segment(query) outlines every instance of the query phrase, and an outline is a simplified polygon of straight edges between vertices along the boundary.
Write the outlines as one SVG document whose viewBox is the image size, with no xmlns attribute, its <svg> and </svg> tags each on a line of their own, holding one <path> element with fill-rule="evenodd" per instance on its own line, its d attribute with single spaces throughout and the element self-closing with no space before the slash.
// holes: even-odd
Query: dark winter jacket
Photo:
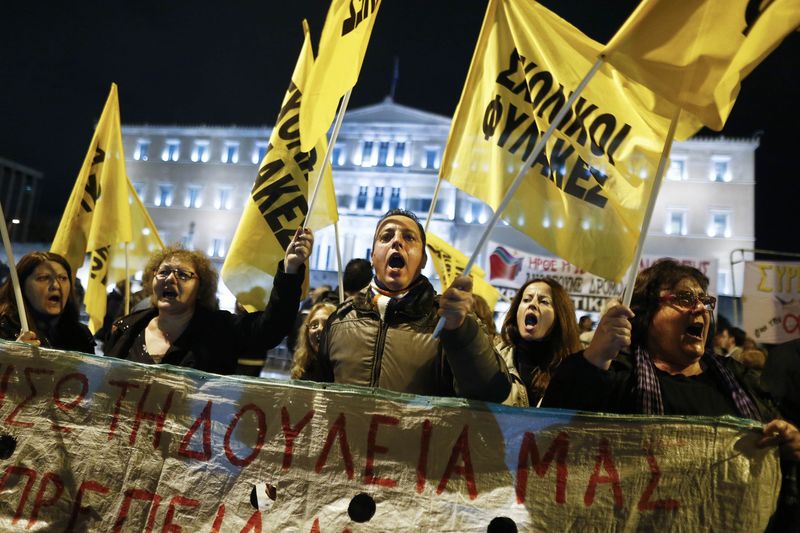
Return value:
<svg viewBox="0 0 800 533">
<path fill-rule="evenodd" d="M 235 372 L 238 358 L 243 354 L 266 351 L 280 343 L 291 328 L 298 310 L 304 273 L 304 266 L 295 274 L 287 274 L 280 268 L 275 278 L 269 301 L 265 311 L 241 315 L 236 315 L 223 310 L 213 310 L 197 307 L 190 323 L 160 362 L 220 374 L 231 374 Z M 105 352 L 107 356 L 130 359 L 135 340 L 158 313 L 158 309 L 152 308 L 133 313 L 115 322 Z"/>
<path fill-rule="evenodd" d="M 71 322 L 59 320 L 55 327 L 46 332 L 42 328 L 37 328 L 37 335 L 43 347 L 74 351 L 85 353 L 94 354 L 94 339 L 87 326 L 78 322 Z M 0 319 L 0 338 L 8 340 L 16 340 L 21 330 L 21 326 L 17 320 L 4 314 Z"/>
</svg>

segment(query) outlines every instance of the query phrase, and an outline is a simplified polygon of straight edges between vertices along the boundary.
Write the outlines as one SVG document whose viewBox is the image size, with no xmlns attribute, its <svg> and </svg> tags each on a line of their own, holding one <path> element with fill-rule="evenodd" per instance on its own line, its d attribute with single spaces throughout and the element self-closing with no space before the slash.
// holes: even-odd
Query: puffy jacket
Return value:
<svg viewBox="0 0 800 533">
<path fill-rule="evenodd" d="M 358 294 L 345 302 L 329 317 L 321 343 L 316 373 L 308 378 L 322 381 L 378 387 L 400 392 L 428 395 L 447 396 L 457 395 L 472 399 L 501 402 L 509 395 L 510 381 L 507 368 L 473 315 L 468 315 L 461 327 L 454 330 L 443 330 L 438 341 L 431 336 L 437 322 L 438 297 L 430 283 L 425 278 L 402 299 L 394 299 L 388 304 L 383 321 L 370 292 Z"/>
<path fill-rule="evenodd" d="M 46 335 L 41 327 L 37 327 L 37 335 L 43 347 L 94 354 L 94 339 L 88 327 L 81 323 L 62 320 Z M 21 327 L 17 319 L 2 314 L 0 318 L 0 338 L 14 341 L 18 337 Z"/>
</svg>

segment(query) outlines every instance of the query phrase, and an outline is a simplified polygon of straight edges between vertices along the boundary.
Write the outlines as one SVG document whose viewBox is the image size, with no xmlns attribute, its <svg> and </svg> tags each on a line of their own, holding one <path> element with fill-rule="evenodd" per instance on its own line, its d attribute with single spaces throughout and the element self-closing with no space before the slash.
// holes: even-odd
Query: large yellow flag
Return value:
<svg viewBox="0 0 800 533">
<path fill-rule="evenodd" d="M 502 218 L 561 258 L 599 276 L 619 281 L 632 261 L 664 140 L 676 108 L 605 66 L 599 70 L 556 129 L 543 152 L 528 171 Z M 539 4 L 525 0 L 491 0 L 448 140 L 440 172 L 443 178 L 496 209 L 538 140 L 577 85 L 590 70 L 603 48 Z M 676 138 L 686 139 L 699 128 L 699 123 L 688 115 L 678 123 Z"/>
<path fill-rule="evenodd" d="M 316 146 L 319 138 L 326 135 L 335 115 L 340 98 L 356 84 L 360 70 L 380 5 L 381 0 L 332 0 L 326 19 L 321 37 L 317 61 L 307 80 L 305 96 L 301 105 L 300 123 L 302 150 L 307 151 Z"/>
<path fill-rule="evenodd" d="M 647 86 L 662 97 L 695 115 L 706 125 L 716 130 L 722 129 L 739 93 L 741 81 L 792 31 L 800 26 L 800 2 L 795 0 L 644 0 L 603 50 L 607 60 L 630 78 Z"/>
<path fill-rule="evenodd" d="M 455 278 L 462 274 L 469 259 L 464 254 L 434 234 L 429 232 L 426 235 L 426 242 L 434 267 L 440 278 L 443 291 L 451 285 Z M 490 284 L 485 278 L 485 272 L 479 267 L 473 266 L 470 272 L 473 282 L 473 293 L 480 295 L 487 301 L 490 309 L 494 309 L 500 296 L 499 291 Z"/>
<path fill-rule="evenodd" d="M 95 332 L 102 324 L 105 311 L 108 260 L 110 249 L 119 243 L 131 241 L 132 235 L 131 215 L 128 201 L 129 183 L 126 174 L 121 134 L 119 104 L 116 84 L 112 84 L 109 95 L 51 247 L 51 251 L 63 255 L 69 262 L 75 273 L 82 264 L 86 253 L 92 253 L 91 273 L 86 292 L 85 301 L 90 317 L 90 329 Z"/>
<path fill-rule="evenodd" d="M 309 191 L 315 187 L 314 177 L 321 174 L 315 170 L 321 162 L 326 148 L 324 135 L 310 152 L 301 151 L 299 139 L 302 126 L 298 128 L 301 103 L 305 98 L 304 89 L 308 74 L 314 63 L 308 28 L 304 20 L 304 42 L 265 155 L 260 164 L 259 171 L 221 272 L 224 283 L 248 309 L 265 309 L 277 267 L 297 228 L 301 226 L 308 210 Z M 322 173 L 319 197 L 309 218 L 309 225 L 314 231 L 336 222 L 338 217 L 330 165 Z"/>
</svg>

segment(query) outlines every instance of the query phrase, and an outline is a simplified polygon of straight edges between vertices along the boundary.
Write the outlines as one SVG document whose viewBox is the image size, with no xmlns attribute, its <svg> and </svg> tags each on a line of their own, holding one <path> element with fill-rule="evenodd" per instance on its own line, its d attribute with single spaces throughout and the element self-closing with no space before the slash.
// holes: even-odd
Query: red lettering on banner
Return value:
<svg viewBox="0 0 800 533">
<path fill-rule="evenodd" d="M 87 376 L 81 373 L 70 373 L 61 378 L 56 384 L 53 391 L 53 399 L 55 404 L 58 409 L 65 413 L 78 406 L 84 399 L 88 391 L 88 381 Z M 75 398 L 69 402 L 62 401 L 61 396 L 61 388 L 67 381 L 73 379 L 79 381 L 81 385 L 81 390 Z M 72 428 L 64 427 L 54 422 L 52 424 L 52 430 L 68 433 L 72 431 Z"/>
<path fill-rule="evenodd" d="M 3 406 L 7 391 L 10 378 L 13 373 L 15 368 L 14 365 L 8 365 L 0 381 L 0 407 Z"/>
<path fill-rule="evenodd" d="M 116 533 L 121 531 L 124 523 L 128 516 L 131 504 L 133 500 L 137 500 L 147 502 L 151 504 L 151 506 L 146 525 L 145 531 L 150 532 L 154 525 L 156 513 L 160 504 L 161 497 L 154 493 L 140 489 L 129 489 L 124 494 L 124 499 L 117 518 L 115 522 L 113 531 Z"/>
<path fill-rule="evenodd" d="M 0 478 L 0 491 L 6 488 L 6 484 L 11 475 L 23 476 L 27 476 L 27 480 L 24 488 L 22 492 L 20 501 L 17 507 L 12 520 L 12 525 L 16 524 L 20 519 L 32 487 L 36 479 L 37 475 L 35 471 L 31 469 L 19 466 L 8 466 L 2 478 Z"/>
<path fill-rule="evenodd" d="M 137 405 L 136 414 L 132 426 L 129 444 L 134 445 L 136 441 L 137 434 L 142 420 L 151 421 L 156 423 L 153 444 L 154 448 L 158 448 L 163 430 L 167 414 L 171 405 L 174 390 L 169 390 L 163 407 L 159 413 L 152 413 L 144 411 L 144 406 L 152 385 L 148 384 L 145 388 L 141 397 Z"/>
<path fill-rule="evenodd" d="M 224 503 L 218 508 L 217 514 L 212 525 L 211 532 L 209 533 L 219 533 L 222 525 L 226 510 Z"/>
<path fill-rule="evenodd" d="M 661 475 L 660 469 L 652 450 L 646 450 L 646 458 L 651 474 L 651 478 L 649 483 L 642 495 L 637 506 L 640 511 L 657 509 L 676 510 L 680 507 L 679 501 L 672 499 L 662 499 L 650 502 L 650 499 L 658 485 Z"/>
<path fill-rule="evenodd" d="M 91 507 L 86 507 L 82 506 L 82 502 L 85 492 L 96 492 L 100 494 L 106 494 L 109 492 L 109 488 L 97 482 L 89 480 L 82 482 L 78 490 L 69 523 L 66 528 L 66 533 L 70 533 L 74 530 L 77 520 L 78 514 L 84 514 L 91 510 Z M 81 530 L 85 530 L 89 528 L 81 528 Z"/>
<path fill-rule="evenodd" d="M 417 476 L 416 491 L 418 493 L 423 493 L 427 479 L 427 466 L 430 444 L 432 429 L 432 423 L 427 418 L 423 422 L 420 443 L 420 449 L 416 472 Z"/>
<path fill-rule="evenodd" d="M 108 436 L 109 441 L 113 439 L 116 429 L 118 425 L 122 402 L 125 398 L 129 389 L 132 388 L 137 388 L 140 386 L 134 383 L 114 380 L 115 381 L 109 381 L 109 385 L 113 386 L 120 387 L 120 393 L 116 401 L 110 424 Z"/>
<path fill-rule="evenodd" d="M 800 315 L 786 314 L 783 319 L 782 323 L 784 330 L 787 334 L 795 333 L 796 332 L 800 332 Z"/>
<path fill-rule="evenodd" d="M 6 418 L 6 424 L 24 427 L 31 427 L 35 424 L 31 422 L 27 422 L 16 420 L 16 416 L 20 413 L 24 406 L 28 404 L 37 394 L 37 390 L 33 382 L 32 375 L 51 375 L 55 372 L 52 370 L 41 368 L 33 368 L 27 367 L 23 371 L 30 390 L 30 395 L 23 399 Z"/>
<path fill-rule="evenodd" d="M 597 484 L 602 483 L 611 483 L 615 508 L 623 508 L 623 498 L 619 475 L 613 460 L 609 442 L 606 438 L 600 439 L 599 449 L 593 473 L 590 478 L 584 497 L 584 503 L 586 507 L 593 505 Z M 607 475 L 601 477 L 600 472 L 601 465 L 605 470 Z"/>
<path fill-rule="evenodd" d="M 256 510 L 242 529 L 240 533 L 246 533 L 250 532 L 257 533 L 261 533 L 262 529 L 262 519 L 260 511 Z"/>
<path fill-rule="evenodd" d="M 389 451 L 387 447 L 376 444 L 378 427 L 379 424 L 392 425 L 399 425 L 399 418 L 378 414 L 372 416 L 368 436 L 366 463 L 362 481 L 366 484 L 373 484 L 389 488 L 396 486 L 396 480 L 385 478 L 376 477 L 374 474 L 374 461 L 376 453 L 386 454 Z"/>
<path fill-rule="evenodd" d="M 478 493 L 474 477 L 474 470 L 471 461 L 468 437 L 469 429 L 469 425 L 465 425 L 453 448 L 447 466 L 440 482 L 437 488 L 437 494 L 441 494 L 444 490 L 453 473 L 463 476 L 465 479 L 470 500 L 476 499 Z M 459 456 L 463 457 L 463 465 L 456 465 Z"/>
<path fill-rule="evenodd" d="M 568 476 L 567 459 L 569 448 L 569 438 L 566 432 L 560 432 L 550 445 L 543 458 L 540 458 L 535 436 L 532 432 L 525 432 L 519 451 L 516 484 L 516 493 L 517 503 L 521 504 L 525 501 L 529 471 L 528 464 L 529 457 L 534 471 L 538 477 L 544 477 L 548 470 L 554 458 L 556 459 L 556 494 L 555 501 L 559 504 L 564 504 L 566 500 L 566 489 Z"/>
<path fill-rule="evenodd" d="M 249 403 L 240 409 L 227 429 L 224 439 L 224 450 L 227 458 L 234 466 L 244 467 L 250 464 L 257 456 L 263 446 L 267 429 L 266 422 L 266 417 L 263 411 L 253 403 Z M 257 427 L 258 431 L 256 441 L 250 454 L 242 459 L 236 456 L 231 448 L 230 443 L 233 432 L 244 414 L 252 409 L 255 413 L 257 418 Z"/>
<path fill-rule="evenodd" d="M 184 436 L 181 441 L 178 451 L 180 455 L 202 461 L 208 461 L 211 457 L 211 421 L 212 401 L 208 400 L 205 407 Z M 202 451 L 196 451 L 189 449 L 191 441 L 196 432 L 201 425 L 203 426 L 202 439 Z"/>
<path fill-rule="evenodd" d="M 339 436 L 340 451 L 343 458 L 348 479 L 352 480 L 354 476 L 353 459 L 349 448 L 346 430 L 346 420 L 344 412 L 340 414 L 329 430 L 324 446 L 315 467 L 315 471 L 318 475 L 325 465 L 331 448 L 337 436 Z"/>
<path fill-rule="evenodd" d="M 185 496 L 177 495 L 170 499 L 163 527 L 162 528 L 161 533 L 180 533 L 184 530 L 178 525 L 173 522 L 176 507 L 179 506 L 197 508 L 200 504 L 199 500 L 183 497 Z"/>
<path fill-rule="evenodd" d="M 282 465 L 282 470 L 288 470 L 291 466 L 294 442 L 296 438 L 302 430 L 310 421 L 316 412 L 312 409 L 295 425 L 291 427 L 290 422 L 290 417 L 287 407 L 282 407 L 281 412 L 282 426 L 285 442 L 285 447 Z"/>
<path fill-rule="evenodd" d="M 310 530 L 310 533 L 321 533 L 319 522 L 319 519 L 315 517 L 314 521 Z"/>
<path fill-rule="evenodd" d="M 58 475 L 54 473 L 48 472 L 42 478 L 39 489 L 35 498 L 30 517 L 26 528 L 29 529 L 33 527 L 38 520 L 38 515 L 41 508 L 51 506 L 60 498 L 64 488 L 64 484 Z M 53 494 L 47 499 L 43 498 L 51 481 L 55 488 Z"/>
</svg>

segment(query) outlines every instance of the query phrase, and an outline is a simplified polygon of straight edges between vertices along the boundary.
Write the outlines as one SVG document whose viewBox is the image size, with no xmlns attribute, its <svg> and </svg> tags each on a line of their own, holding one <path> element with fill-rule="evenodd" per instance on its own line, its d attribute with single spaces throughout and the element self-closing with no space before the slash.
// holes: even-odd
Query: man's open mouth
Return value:
<svg viewBox="0 0 800 533">
<path fill-rule="evenodd" d="M 395 269 L 403 268 L 406 264 L 405 259 L 399 254 L 394 254 L 389 257 L 388 263 L 389 268 L 397 268 Z"/>
</svg>

